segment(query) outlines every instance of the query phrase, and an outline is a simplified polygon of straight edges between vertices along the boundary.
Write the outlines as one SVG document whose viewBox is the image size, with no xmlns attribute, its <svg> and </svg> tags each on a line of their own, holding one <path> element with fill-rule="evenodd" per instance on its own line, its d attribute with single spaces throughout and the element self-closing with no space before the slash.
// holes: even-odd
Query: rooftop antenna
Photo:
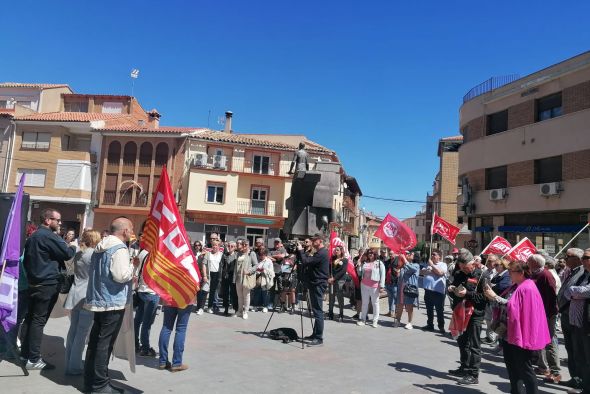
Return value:
<svg viewBox="0 0 590 394">
<path fill-rule="evenodd" d="M 139 69 L 132 69 L 130 75 L 130 76 L 132 80 L 132 88 L 131 95 L 133 98 L 134 90 L 134 83 L 137 78 L 138 78 L 139 74 Z"/>
<path fill-rule="evenodd" d="M 207 126 L 208 130 L 210 127 L 210 123 L 211 111 L 209 108 L 208 113 Z"/>
</svg>

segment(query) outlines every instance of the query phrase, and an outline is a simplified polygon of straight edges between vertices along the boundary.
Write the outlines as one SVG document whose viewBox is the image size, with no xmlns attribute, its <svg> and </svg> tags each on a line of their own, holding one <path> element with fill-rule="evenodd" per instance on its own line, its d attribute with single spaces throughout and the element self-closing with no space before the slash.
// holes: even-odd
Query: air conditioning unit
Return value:
<svg viewBox="0 0 590 394">
<path fill-rule="evenodd" d="M 501 188 L 497 189 L 493 189 L 489 191 L 489 199 L 492 201 L 502 200 L 505 199 L 506 195 L 506 189 L 504 188 Z"/>
<path fill-rule="evenodd" d="M 194 154 L 192 158 L 192 164 L 195 166 L 201 167 L 206 165 L 206 155 L 202 154 Z"/>
<path fill-rule="evenodd" d="M 539 185 L 539 192 L 541 196 L 548 196 L 557 195 L 561 192 L 561 187 L 560 182 L 552 182 L 548 183 L 543 183 Z"/>
<path fill-rule="evenodd" d="M 213 166 L 214 168 L 225 169 L 226 167 L 226 161 L 227 157 L 225 156 L 220 155 L 217 155 L 213 156 Z"/>
</svg>

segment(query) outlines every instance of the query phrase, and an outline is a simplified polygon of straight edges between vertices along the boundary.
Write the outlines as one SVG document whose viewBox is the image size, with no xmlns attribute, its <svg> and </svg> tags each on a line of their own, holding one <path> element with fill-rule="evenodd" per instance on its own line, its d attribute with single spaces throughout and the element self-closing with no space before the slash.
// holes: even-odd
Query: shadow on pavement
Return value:
<svg viewBox="0 0 590 394">
<path fill-rule="evenodd" d="M 486 392 L 470 387 L 464 387 L 455 385 L 445 384 L 414 384 L 414 386 L 418 387 L 425 391 L 435 393 L 455 393 L 459 394 L 464 393 L 484 393 Z"/>
<path fill-rule="evenodd" d="M 420 365 L 402 362 L 397 362 L 395 363 L 389 363 L 388 366 L 395 368 L 399 372 L 409 372 L 423 376 L 429 379 L 436 378 L 454 381 L 455 380 L 446 374 L 440 371 L 425 367 Z"/>
</svg>

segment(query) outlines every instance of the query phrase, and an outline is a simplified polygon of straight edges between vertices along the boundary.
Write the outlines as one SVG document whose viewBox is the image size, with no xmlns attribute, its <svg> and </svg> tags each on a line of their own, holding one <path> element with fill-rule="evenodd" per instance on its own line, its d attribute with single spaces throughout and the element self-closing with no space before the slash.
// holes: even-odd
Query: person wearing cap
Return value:
<svg viewBox="0 0 590 394">
<path fill-rule="evenodd" d="M 472 254 L 469 250 L 462 248 L 459 252 L 457 259 L 457 263 L 459 270 L 455 274 L 453 283 L 448 288 L 448 292 L 452 300 L 452 311 L 465 300 L 466 308 L 473 308 L 473 312 L 465 329 L 458 337 L 457 340 L 460 351 L 460 367 L 457 369 L 449 370 L 449 374 L 461 378 L 457 383 L 461 385 L 477 385 L 481 360 L 481 340 L 480 336 L 487 303 L 484 293 L 484 286 L 485 282 L 480 280 L 482 272 L 475 267 L 475 260 Z"/>
<path fill-rule="evenodd" d="M 312 245 L 315 252 L 312 256 L 304 252 L 304 247 L 299 243 L 297 249 L 301 263 L 306 267 L 307 277 L 309 285 L 309 294 L 312 311 L 315 318 L 314 329 L 312 335 L 305 338 L 308 342 L 308 346 L 317 346 L 323 344 L 324 317 L 323 306 L 323 297 L 328 285 L 329 269 L 330 262 L 329 261 L 328 251 L 324 244 L 323 234 L 315 234 L 312 238 Z"/>
</svg>

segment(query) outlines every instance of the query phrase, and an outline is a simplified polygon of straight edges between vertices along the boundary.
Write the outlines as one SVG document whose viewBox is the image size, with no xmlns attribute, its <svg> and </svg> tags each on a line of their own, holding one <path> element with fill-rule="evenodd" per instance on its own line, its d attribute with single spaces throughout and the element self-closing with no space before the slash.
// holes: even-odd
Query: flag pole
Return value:
<svg viewBox="0 0 590 394">
<path fill-rule="evenodd" d="M 0 275 L 0 284 L 3 277 L 7 263 L 5 259 L 3 262 L 2 269 Z"/>
<path fill-rule="evenodd" d="M 429 255 L 426 257 L 429 259 L 431 258 L 432 254 L 433 233 L 434 221 L 435 213 L 433 208 L 433 213 L 432 217 L 430 233 L 430 248 Z"/>
<path fill-rule="evenodd" d="M 561 248 L 557 254 L 552 257 L 556 258 L 574 241 L 572 240 L 576 239 L 589 225 L 590 227 L 590 222 L 588 222 L 577 234 Z"/>
</svg>

